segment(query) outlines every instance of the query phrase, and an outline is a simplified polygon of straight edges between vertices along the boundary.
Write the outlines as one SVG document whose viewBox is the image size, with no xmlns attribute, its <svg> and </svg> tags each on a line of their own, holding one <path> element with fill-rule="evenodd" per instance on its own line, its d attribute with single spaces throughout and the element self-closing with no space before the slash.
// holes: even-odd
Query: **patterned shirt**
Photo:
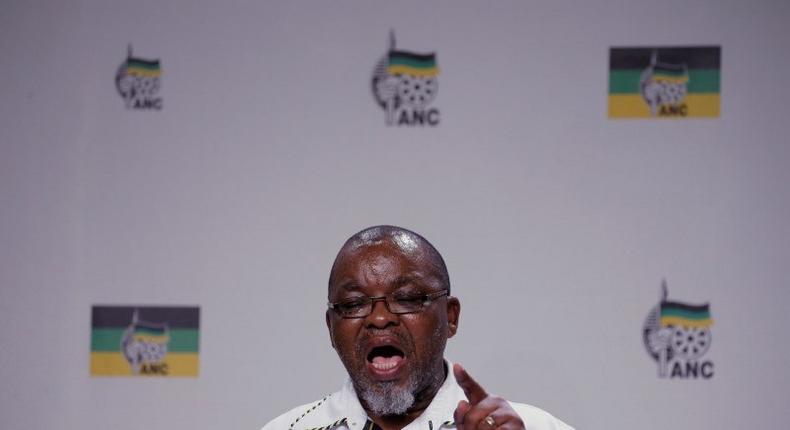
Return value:
<svg viewBox="0 0 790 430">
<path fill-rule="evenodd" d="M 349 378 L 340 391 L 329 395 L 318 401 L 297 407 L 276 418 L 264 426 L 261 430 L 381 430 L 379 426 L 372 422 L 361 405 Z M 460 400 L 467 400 L 463 390 L 457 383 L 452 371 L 448 371 L 445 381 L 430 404 L 423 413 L 402 430 L 436 430 L 455 429 L 453 414 Z M 522 419 L 527 430 L 573 430 L 571 427 L 548 413 L 536 407 L 524 404 L 509 402 Z M 452 369 L 452 363 L 446 362 L 447 369 Z"/>
</svg>

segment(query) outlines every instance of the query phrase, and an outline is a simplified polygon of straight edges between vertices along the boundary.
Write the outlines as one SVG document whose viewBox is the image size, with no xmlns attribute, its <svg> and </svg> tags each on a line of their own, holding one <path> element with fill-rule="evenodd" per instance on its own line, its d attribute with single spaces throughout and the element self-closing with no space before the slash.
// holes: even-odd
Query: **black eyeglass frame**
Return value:
<svg viewBox="0 0 790 430">
<path fill-rule="evenodd" d="M 365 296 L 364 298 L 360 298 L 363 302 L 367 302 L 367 311 L 364 315 L 352 316 L 347 316 L 342 314 L 337 307 L 349 301 L 329 302 L 327 304 L 328 308 L 336 312 L 341 318 L 348 319 L 353 319 L 364 318 L 370 315 L 373 311 L 376 302 L 383 301 L 388 311 L 393 314 L 398 315 L 417 313 L 422 311 L 437 299 L 445 296 L 449 296 L 449 290 L 445 289 L 440 291 L 416 296 L 415 298 L 422 298 L 422 305 L 420 309 L 412 311 L 398 312 L 391 311 L 390 300 L 395 300 L 395 292 L 385 296 L 371 297 Z"/>
</svg>

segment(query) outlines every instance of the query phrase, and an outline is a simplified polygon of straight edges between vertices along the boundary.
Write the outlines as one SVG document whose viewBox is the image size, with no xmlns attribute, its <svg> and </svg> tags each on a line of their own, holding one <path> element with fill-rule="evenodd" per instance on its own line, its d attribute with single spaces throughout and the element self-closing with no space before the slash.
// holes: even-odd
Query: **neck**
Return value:
<svg viewBox="0 0 790 430">
<path fill-rule="evenodd" d="M 412 422 L 421 415 L 428 407 L 438 392 L 447 377 L 447 370 L 443 361 L 439 363 L 435 372 L 442 374 L 443 378 L 431 378 L 430 384 L 423 388 L 415 394 L 415 401 L 413 406 L 403 415 L 378 415 L 369 410 L 363 403 L 363 407 L 371 420 L 384 430 L 400 430 Z"/>
</svg>

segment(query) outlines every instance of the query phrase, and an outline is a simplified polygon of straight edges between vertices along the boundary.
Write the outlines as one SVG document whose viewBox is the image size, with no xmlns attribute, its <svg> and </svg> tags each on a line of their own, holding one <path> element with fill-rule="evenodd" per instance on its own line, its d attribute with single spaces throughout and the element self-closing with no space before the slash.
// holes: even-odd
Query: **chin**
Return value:
<svg viewBox="0 0 790 430">
<path fill-rule="evenodd" d="M 391 381 L 381 382 L 372 382 L 370 386 L 365 386 L 369 381 L 360 381 L 362 386 L 358 387 L 359 392 L 358 394 L 369 410 L 376 414 L 383 416 L 403 415 L 415 404 L 416 379 L 410 378 L 406 387 Z"/>
</svg>

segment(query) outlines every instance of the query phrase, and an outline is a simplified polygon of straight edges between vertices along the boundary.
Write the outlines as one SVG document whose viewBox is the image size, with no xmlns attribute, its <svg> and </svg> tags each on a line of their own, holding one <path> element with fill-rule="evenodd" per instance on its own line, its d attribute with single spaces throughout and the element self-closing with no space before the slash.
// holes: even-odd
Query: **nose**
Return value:
<svg viewBox="0 0 790 430">
<path fill-rule="evenodd" d="M 370 314 L 367 318 L 367 324 L 369 327 L 380 328 L 385 328 L 391 325 L 397 325 L 399 322 L 399 316 L 395 314 L 391 313 L 384 298 L 376 298 L 372 303 L 372 310 Z"/>
</svg>

